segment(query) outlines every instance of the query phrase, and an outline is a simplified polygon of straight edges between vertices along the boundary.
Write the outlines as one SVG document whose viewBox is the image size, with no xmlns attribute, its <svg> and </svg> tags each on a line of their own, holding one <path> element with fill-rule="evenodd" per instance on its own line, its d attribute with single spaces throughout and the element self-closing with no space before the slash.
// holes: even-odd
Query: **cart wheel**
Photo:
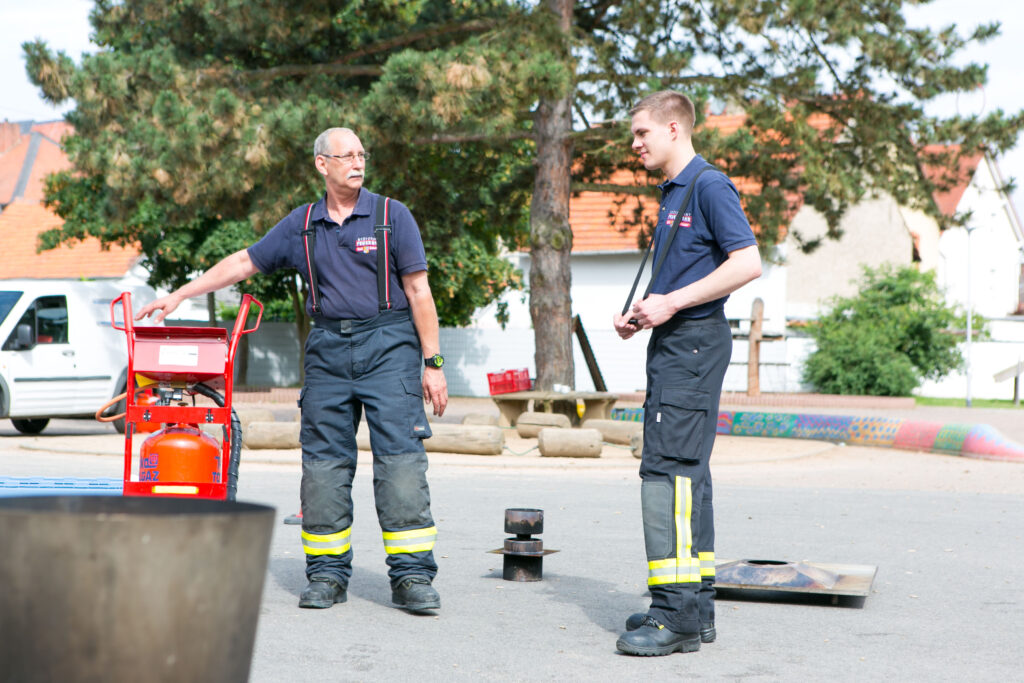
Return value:
<svg viewBox="0 0 1024 683">
<path fill-rule="evenodd" d="M 40 418 L 38 419 L 11 419 L 14 428 L 21 433 L 30 435 L 39 434 L 49 423 L 49 418 Z"/>
</svg>

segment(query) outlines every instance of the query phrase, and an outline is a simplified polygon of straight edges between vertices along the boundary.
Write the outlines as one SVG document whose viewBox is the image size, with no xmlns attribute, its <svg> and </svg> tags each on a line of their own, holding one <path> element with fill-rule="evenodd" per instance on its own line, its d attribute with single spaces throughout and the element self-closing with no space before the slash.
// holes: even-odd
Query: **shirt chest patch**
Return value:
<svg viewBox="0 0 1024 683">
<path fill-rule="evenodd" d="M 372 251 L 375 252 L 377 249 L 377 242 L 374 236 L 357 237 L 354 246 L 354 251 L 361 253 L 366 254 Z"/>
<path fill-rule="evenodd" d="M 679 224 L 680 228 L 690 228 L 692 225 L 692 213 L 684 213 L 680 219 Z M 678 213 L 677 211 L 672 211 L 668 213 L 664 225 L 671 226 L 674 222 Z"/>
</svg>

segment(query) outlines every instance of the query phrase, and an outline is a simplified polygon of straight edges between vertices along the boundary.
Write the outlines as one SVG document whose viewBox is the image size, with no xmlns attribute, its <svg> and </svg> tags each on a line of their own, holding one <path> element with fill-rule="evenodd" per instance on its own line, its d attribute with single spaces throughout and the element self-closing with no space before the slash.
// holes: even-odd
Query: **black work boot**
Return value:
<svg viewBox="0 0 1024 683">
<path fill-rule="evenodd" d="M 710 643 L 716 641 L 716 631 L 714 622 L 706 622 L 701 624 L 699 634 L 702 643 Z M 647 614 L 643 613 L 634 613 L 627 618 L 625 626 L 627 631 L 633 631 L 639 628 Z"/>
<path fill-rule="evenodd" d="M 638 628 L 625 632 L 618 640 L 616 644 L 617 649 L 626 654 L 645 656 L 659 656 L 671 654 L 675 652 L 694 652 L 700 649 L 700 635 L 696 633 L 688 633 L 684 634 L 673 632 L 649 615 L 643 615 L 642 623 Z"/>
<path fill-rule="evenodd" d="M 333 604 L 346 602 L 347 598 L 346 587 L 342 586 L 333 579 L 320 576 L 313 576 L 301 594 L 298 606 L 302 608 L 330 608 Z"/>
<path fill-rule="evenodd" d="M 412 575 L 403 577 L 392 587 L 392 601 L 400 607 L 413 612 L 440 608 L 440 598 L 436 590 L 432 587 L 430 579 L 424 576 Z"/>
</svg>

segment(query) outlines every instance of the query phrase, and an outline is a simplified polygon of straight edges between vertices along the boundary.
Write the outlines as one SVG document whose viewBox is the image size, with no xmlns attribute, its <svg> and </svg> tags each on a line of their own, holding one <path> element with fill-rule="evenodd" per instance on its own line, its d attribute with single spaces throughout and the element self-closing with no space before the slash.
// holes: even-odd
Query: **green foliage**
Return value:
<svg viewBox="0 0 1024 683">
<path fill-rule="evenodd" d="M 313 168 L 312 141 L 322 129 L 340 125 L 356 128 L 374 157 L 367 171 L 367 188 L 399 198 L 410 207 L 422 227 L 432 282 L 444 283 L 436 303 L 443 324 L 467 323 L 475 308 L 490 303 L 509 287 L 518 287 L 518 276 L 496 254 L 524 243 L 532 166 L 531 142 L 411 145 L 409 128 L 395 129 L 404 107 L 419 102 L 383 99 L 380 84 L 404 73 L 403 61 L 421 54 L 404 48 L 412 42 L 426 54 L 436 82 L 425 101 L 444 111 L 443 101 L 477 86 L 468 38 L 492 25 L 498 3 L 443 0 L 356 2 L 189 0 L 174 3 L 98 0 L 91 17 L 100 51 L 84 57 L 77 67 L 64 53 L 53 54 L 41 40 L 24 45 L 31 77 L 52 101 L 74 97 L 77 106 L 67 117 L 76 132 L 65 143 L 75 169 L 49 179 L 47 201 L 65 220 L 63 227 L 43 234 L 44 249 L 93 235 L 105 243 L 138 244 L 146 256 L 153 285 L 176 287 L 225 256 L 254 242 L 294 207 L 317 199 L 323 192 L 322 180 Z M 306 289 L 289 272 L 257 277 L 243 286 L 269 304 L 280 299 L 282 317 Z M 453 246 L 474 258 L 473 267 L 449 272 Z"/>
<path fill-rule="evenodd" d="M 945 304 L 932 272 L 923 273 L 912 267 L 883 266 L 875 270 L 866 266 L 858 297 L 834 298 L 830 311 L 808 327 L 818 349 L 807 359 L 804 379 L 824 393 L 907 396 L 926 378 L 938 379 L 962 366 L 963 359 L 958 347 L 960 336 L 955 332 L 966 326 L 966 318 L 953 307 Z M 978 315 L 974 318 L 975 330 L 983 331 L 984 322 Z"/>
<path fill-rule="evenodd" d="M 660 87 L 684 90 L 698 105 L 697 149 L 731 176 L 755 181 L 762 189 L 743 198 L 764 249 L 776 245 L 798 205 L 807 204 L 825 215 L 829 237 L 839 237 L 842 214 L 867 193 L 883 189 L 905 206 L 922 209 L 944 225 L 962 220 L 941 215 L 932 194 L 955 183 L 959 156 L 1012 148 L 1024 123 L 1022 112 L 938 119 L 925 115 L 923 104 L 946 93 L 974 90 L 986 81 L 986 66 L 961 62 L 962 47 L 996 36 L 999 25 L 933 30 L 908 26 L 902 8 L 929 0 L 810 1 L 806 0 L 581 0 L 249 0 L 97 0 L 91 18 L 99 51 L 75 62 L 38 41 L 24 45 L 29 75 L 52 103 L 74 98 L 78 106 L 68 116 L 76 131 L 66 145 L 76 170 L 53 181 L 47 200 L 68 222 L 45 237 L 48 245 L 93 234 L 108 243 L 140 243 L 150 262 L 154 284 L 179 284 L 214 257 L 264 233 L 287 211 L 320 195 L 321 183 L 311 167 L 311 138 L 330 125 L 356 128 L 374 155 L 367 186 L 407 202 L 424 228 L 432 278 L 449 297 L 437 300 L 443 322 L 466 321 L 471 310 L 518 283 L 495 255 L 524 245 L 531 184 L 560 190 L 536 194 L 533 232 L 563 228 L 569 221 L 561 180 L 573 179 L 573 188 L 653 194 L 653 184 L 630 151 L 626 110 L 642 96 Z M 539 277 L 530 295 L 551 311 L 569 311 L 567 278 Z M 700 127 L 711 104 L 745 114 L 743 125 L 725 132 Z M 537 339 L 537 348 L 570 348 L 568 319 L 547 329 L 559 339 Z M 288 273 L 269 283 L 295 300 L 302 292 Z M 637 183 L 610 186 L 611 173 L 631 170 Z M 571 242 L 538 240 L 564 257 Z M 951 169 L 936 180 L 923 172 L 927 166 Z M 637 202 L 620 203 L 638 221 Z M 571 140 L 573 156 L 547 153 L 567 149 Z"/>
</svg>

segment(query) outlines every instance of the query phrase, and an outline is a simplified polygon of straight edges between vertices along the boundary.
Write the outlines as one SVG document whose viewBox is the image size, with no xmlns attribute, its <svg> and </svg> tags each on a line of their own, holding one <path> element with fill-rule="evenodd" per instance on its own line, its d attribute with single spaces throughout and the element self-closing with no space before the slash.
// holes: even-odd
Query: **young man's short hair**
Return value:
<svg viewBox="0 0 1024 683">
<path fill-rule="evenodd" d="M 630 117 L 642 111 L 648 111 L 654 119 L 661 123 L 675 120 L 682 124 L 688 133 L 692 133 L 695 123 L 695 106 L 690 98 L 678 92 L 665 90 L 653 93 L 640 100 L 629 112 Z"/>
</svg>

